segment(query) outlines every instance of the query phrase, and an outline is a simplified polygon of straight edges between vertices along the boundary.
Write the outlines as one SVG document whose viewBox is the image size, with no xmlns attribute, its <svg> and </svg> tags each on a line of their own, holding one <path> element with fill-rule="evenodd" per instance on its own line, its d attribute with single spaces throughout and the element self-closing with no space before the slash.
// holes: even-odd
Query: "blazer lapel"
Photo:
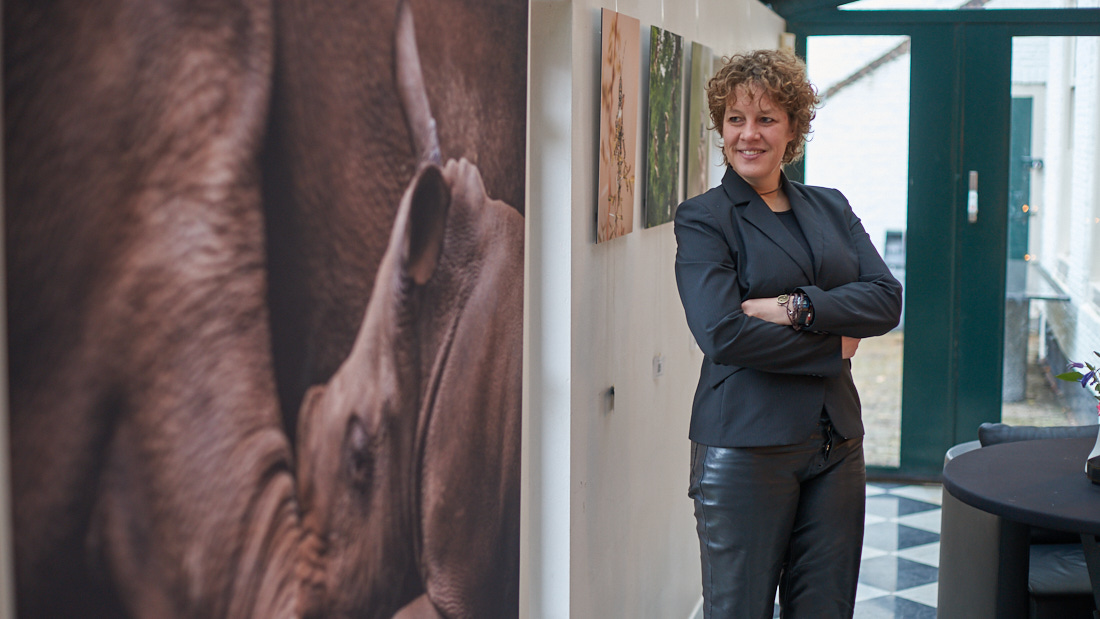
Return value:
<svg viewBox="0 0 1100 619">
<path fill-rule="evenodd" d="M 723 179 L 723 186 L 741 219 L 757 228 L 791 258 L 796 263 L 811 282 L 815 282 L 814 267 L 802 246 L 750 185 L 739 176 L 731 167 L 727 167 L 726 173 Z M 780 179 L 789 197 L 791 186 L 784 176 Z M 811 247 L 816 256 L 823 252 L 823 247 L 819 249 L 811 239 Z M 807 229 L 796 209 L 796 216 L 805 234 Z M 803 204 L 809 205 L 802 199 Z M 809 233 L 806 238 L 811 238 Z"/>
</svg>

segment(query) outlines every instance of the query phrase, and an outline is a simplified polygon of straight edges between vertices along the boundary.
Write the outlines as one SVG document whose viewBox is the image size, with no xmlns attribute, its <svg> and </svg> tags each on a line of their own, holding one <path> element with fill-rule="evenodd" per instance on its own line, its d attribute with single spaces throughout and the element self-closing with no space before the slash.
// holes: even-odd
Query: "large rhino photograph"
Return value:
<svg viewBox="0 0 1100 619">
<path fill-rule="evenodd" d="M 523 302 L 527 1 L 501 0 L 3 0 L 5 274 L 8 327 L 12 517 L 17 617 L 206 618 L 228 617 L 501 618 L 518 616 L 521 376 Z"/>
</svg>

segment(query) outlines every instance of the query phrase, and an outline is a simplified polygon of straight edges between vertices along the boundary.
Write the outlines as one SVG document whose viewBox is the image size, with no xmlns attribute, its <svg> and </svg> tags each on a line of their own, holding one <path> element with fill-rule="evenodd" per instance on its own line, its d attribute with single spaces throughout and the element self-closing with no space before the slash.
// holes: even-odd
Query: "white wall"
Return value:
<svg viewBox="0 0 1100 619">
<path fill-rule="evenodd" d="M 1047 321 L 1065 355 L 1073 361 L 1095 360 L 1093 350 L 1100 350 L 1100 306 L 1096 292 L 1100 287 L 1100 191 L 1100 153 L 1097 148 L 1100 137 L 1100 115 L 1095 104 L 1100 98 L 1100 37 L 1053 38 L 1049 39 L 1049 68 L 1046 81 L 1047 103 L 1042 121 L 1045 127 L 1042 207 L 1037 215 L 1041 222 L 1041 245 L 1037 252 L 1040 264 L 1047 268 L 1072 299 L 1070 303 L 1045 303 Z M 1095 418 L 1090 402 L 1086 397 L 1079 410 L 1074 409 L 1079 422 L 1088 422 Z M 1100 5 L 1096 0 L 1078 4 L 1091 7 Z"/>
<path fill-rule="evenodd" d="M 544 618 L 579 617 L 688 618 L 701 593 L 698 552 L 691 501 L 687 497 L 690 405 L 702 358 L 687 329 L 673 277 L 675 243 L 672 224 L 641 229 L 641 183 L 636 190 L 633 233 L 595 245 L 595 217 L 599 81 L 600 8 L 607 7 L 640 20 L 644 40 L 653 24 L 709 46 L 718 56 L 757 47 L 777 47 L 783 21 L 756 0 L 534 1 L 531 5 L 527 321 L 522 578 L 522 616 Z M 664 357 L 663 376 L 653 377 L 653 357 Z M 644 140 L 639 140 L 635 170 L 643 169 Z"/>
<path fill-rule="evenodd" d="M 905 231 L 907 227 L 910 82 L 910 54 L 905 54 L 892 60 L 823 101 L 812 124 L 812 134 L 806 146 L 806 184 L 835 187 L 845 194 L 879 252 L 884 254 L 886 231 Z M 822 95 L 831 87 L 905 41 L 904 36 L 842 36 L 838 37 L 811 37 L 808 42 L 809 76 Z"/>
</svg>

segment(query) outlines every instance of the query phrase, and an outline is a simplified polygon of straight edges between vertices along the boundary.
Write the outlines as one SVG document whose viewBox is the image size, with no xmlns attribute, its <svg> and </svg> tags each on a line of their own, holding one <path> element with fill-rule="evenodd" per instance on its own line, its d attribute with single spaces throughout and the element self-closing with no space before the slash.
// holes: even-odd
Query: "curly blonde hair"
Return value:
<svg viewBox="0 0 1100 619">
<path fill-rule="evenodd" d="M 816 114 L 816 107 L 820 100 L 815 87 L 808 80 L 805 63 L 790 52 L 775 50 L 755 50 L 726 58 L 725 63 L 707 83 L 706 92 L 712 125 L 711 129 L 721 132 L 727 105 L 737 99 L 738 88 L 760 89 L 769 99 L 786 112 L 795 136 L 787 145 L 781 163 L 786 164 L 799 160 L 803 155 L 806 138 L 810 132 L 810 124 Z M 723 147 L 723 162 L 729 164 Z"/>
</svg>

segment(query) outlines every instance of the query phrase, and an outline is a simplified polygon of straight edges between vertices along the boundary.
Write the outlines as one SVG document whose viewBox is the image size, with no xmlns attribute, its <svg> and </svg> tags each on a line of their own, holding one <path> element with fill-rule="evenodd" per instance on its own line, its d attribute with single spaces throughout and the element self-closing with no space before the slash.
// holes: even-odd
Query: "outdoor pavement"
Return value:
<svg viewBox="0 0 1100 619">
<path fill-rule="evenodd" d="M 868 465 L 895 467 L 899 465 L 901 383 L 902 369 L 902 355 L 904 335 L 903 331 L 894 331 L 884 336 L 863 340 L 853 360 L 853 374 L 861 398 L 866 435 L 864 440 L 865 456 Z M 1076 421 L 1061 404 L 1056 394 L 1051 388 L 1037 359 L 1037 337 L 1032 335 L 1029 347 L 1026 395 L 1024 401 L 1002 404 L 1002 422 L 1014 425 L 1052 426 L 1057 425 L 1077 425 Z"/>
</svg>

